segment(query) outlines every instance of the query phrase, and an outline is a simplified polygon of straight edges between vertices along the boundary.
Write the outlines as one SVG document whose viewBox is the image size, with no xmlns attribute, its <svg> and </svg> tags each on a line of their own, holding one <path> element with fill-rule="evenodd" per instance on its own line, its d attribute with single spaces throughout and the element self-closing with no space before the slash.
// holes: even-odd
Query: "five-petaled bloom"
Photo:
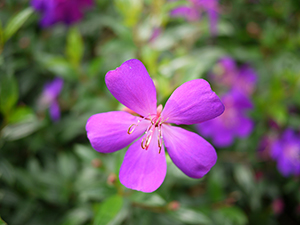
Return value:
<svg viewBox="0 0 300 225">
<path fill-rule="evenodd" d="M 271 157 L 277 161 L 277 167 L 280 173 L 284 176 L 294 175 L 299 176 L 300 174 L 300 141 L 299 134 L 296 134 L 293 130 L 289 129 L 287 129 L 282 135 L 282 136 L 275 141 L 272 146 L 271 151 Z"/>
<path fill-rule="evenodd" d="M 65 24 L 69 25 L 74 23 L 77 22 L 82 19 L 83 15 L 83 10 L 87 8 L 88 7 L 93 5 L 93 0 L 32 0 L 31 3 L 32 7 L 43 15 L 41 22 L 42 27 L 47 27 L 59 22 L 65 23 Z"/>
<path fill-rule="evenodd" d="M 107 73 L 105 78 L 106 84 L 109 90 L 116 99 L 131 110 L 137 113 L 138 117 L 123 111 L 119 111 L 96 114 L 90 117 L 86 125 L 87 135 L 94 149 L 103 153 L 110 153 L 122 149 L 138 138 L 142 135 L 142 137 L 131 145 L 126 153 L 124 160 L 119 173 L 121 183 L 128 188 L 146 192 L 154 192 L 162 183 L 166 174 L 166 161 L 164 145 L 167 149 L 170 157 L 177 167 L 182 170 L 185 174 L 193 178 L 200 178 L 204 176 L 216 162 L 217 156 L 214 148 L 200 136 L 194 133 L 175 126 L 171 126 L 170 123 L 191 125 L 212 119 L 223 113 L 224 107 L 217 95 L 211 89 L 209 83 L 202 79 L 193 80 L 185 83 L 176 89 L 167 102 L 164 109 L 160 104 L 157 108 L 156 90 L 153 82 L 144 66 L 139 60 L 132 59 L 125 62 L 118 68 Z"/>
<path fill-rule="evenodd" d="M 56 78 L 51 82 L 49 82 L 45 84 L 42 95 L 41 96 L 39 99 L 39 106 L 41 110 L 46 110 L 44 109 L 49 108 L 49 112 L 50 116 L 53 121 L 58 121 L 60 118 L 60 110 L 59 105 L 57 99 L 63 87 L 63 80 L 60 78 Z"/>
</svg>

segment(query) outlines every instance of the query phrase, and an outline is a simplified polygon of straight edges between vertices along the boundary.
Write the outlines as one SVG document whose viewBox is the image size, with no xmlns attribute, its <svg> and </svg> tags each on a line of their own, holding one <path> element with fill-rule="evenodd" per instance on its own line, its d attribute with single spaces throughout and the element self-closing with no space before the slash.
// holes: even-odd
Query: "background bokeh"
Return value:
<svg viewBox="0 0 300 225">
<path fill-rule="evenodd" d="M 298 0 L 221 0 L 212 6 L 218 18 L 211 17 L 211 8 L 200 7 L 195 19 L 173 14 L 174 10 L 183 5 L 192 8 L 195 1 L 139 0 L 95 0 L 93 5 L 84 10 L 84 16 L 74 23 L 59 22 L 44 26 L 40 21 L 43 14 L 32 8 L 28 0 L 0 0 L 0 213 L 0 224 L 19 225 L 46 225 L 50 224 L 75 225 L 87 224 L 132 225 L 172 224 L 235 225 L 253 224 L 258 225 L 300 224 L 300 185 L 299 172 L 296 167 L 300 165 L 300 145 L 295 141 L 294 155 L 285 153 L 282 135 L 287 129 L 294 133 L 295 139 L 300 138 L 300 5 Z M 127 189 L 118 181 L 118 174 L 126 149 L 110 154 L 100 154 L 92 148 L 86 136 L 85 123 L 92 114 L 123 109 L 121 105 L 107 90 L 104 80 L 105 74 L 119 66 L 128 59 L 137 58 L 144 63 L 157 88 L 159 102 L 164 104 L 176 87 L 189 80 L 200 78 L 207 79 L 218 96 L 228 95 L 237 80 L 227 83 L 221 77 L 230 74 L 228 66 L 221 64 L 223 57 L 230 58 L 235 65 L 234 73 L 240 75 L 245 66 L 251 69 L 251 74 L 256 77 L 255 82 L 246 83 L 246 87 L 253 86 L 247 96 L 250 106 L 242 112 L 253 124 L 253 128 L 242 135 L 233 132 L 234 139 L 224 146 L 214 142 L 213 135 L 203 136 L 216 147 L 218 161 L 208 174 L 201 179 L 193 179 L 186 176 L 167 157 L 168 167 L 167 176 L 159 189 L 152 193 L 144 193 Z M 286 175 L 278 165 L 282 162 L 272 154 L 274 143 L 285 156 L 295 164 Z M 47 94 L 46 87 L 62 78 L 62 87 L 55 95 Z M 225 122 L 230 125 L 240 120 L 238 115 L 228 113 Z M 201 131 L 197 126 L 183 126 L 195 132 Z"/>
</svg>

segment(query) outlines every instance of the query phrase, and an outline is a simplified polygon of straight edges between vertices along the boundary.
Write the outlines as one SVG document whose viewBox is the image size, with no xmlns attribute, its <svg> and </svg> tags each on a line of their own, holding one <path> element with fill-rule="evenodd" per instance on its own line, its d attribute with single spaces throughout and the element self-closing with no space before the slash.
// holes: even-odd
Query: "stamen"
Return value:
<svg viewBox="0 0 300 225">
<path fill-rule="evenodd" d="M 144 137 L 141 143 L 142 150 L 143 149 L 147 148 L 144 146 L 144 141 L 146 137 Z"/>
<path fill-rule="evenodd" d="M 158 140 L 159 154 L 161 153 L 162 143 L 161 144 L 160 140 Z"/>
<path fill-rule="evenodd" d="M 129 135 L 134 131 L 137 126 L 137 124 L 131 124 L 133 125 L 129 125 L 131 126 L 129 127 L 127 132 Z"/>
<path fill-rule="evenodd" d="M 161 125 L 160 123 L 160 127 L 158 131 L 159 135 L 158 133 L 158 141 L 159 153 L 160 155 L 161 151 L 163 145 L 163 141 L 162 137 L 163 139 L 162 132 Z"/>
<path fill-rule="evenodd" d="M 138 124 L 133 124 L 129 126 L 131 127 L 129 127 L 127 132 L 130 136 L 131 132 L 132 134 L 133 132 L 139 124 L 141 122 L 147 118 L 143 117 L 142 116 L 142 120 L 138 120 L 137 123 Z"/>
</svg>

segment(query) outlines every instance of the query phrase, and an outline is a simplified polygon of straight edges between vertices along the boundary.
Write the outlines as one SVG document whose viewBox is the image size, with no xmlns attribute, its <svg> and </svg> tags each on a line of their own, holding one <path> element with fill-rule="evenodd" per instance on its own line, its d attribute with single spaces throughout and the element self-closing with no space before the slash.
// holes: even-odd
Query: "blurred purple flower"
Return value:
<svg viewBox="0 0 300 225">
<path fill-rule="evenodd" d="M 233 85 L 233 88 L 235 88 L 248 95 L 249 95 L 253 94 L 257 80 L 257 75 L 253 68 L 252 68 L 248 65 L 243 65 L 240 69 L 236 80 Z"/>
<path fill-rule="evenodd" d="M 211 78 L 214 82 L 231 88 L 233 85 L 238 75 L 238 70 L 237 66 L 235 62 L 231 57 L 227 56 L 225 56 L 218 61 L 214 68 L 212 73 L 210 73 L 210 76 Z"/>
<path fill-rule="evenodd" d="M 60 78 L 56 78 L 51 82 L 46 83 L 44 87 L 43 92 L 39 100 L 39 106 L 42 110 L 46 110 L 44 109 L 49 108 L 49 110 L 50 116 L 53 121 L 58 121 L 60 118 L 60 110 L 59 105 L 57 101 L 57 99 L 63 87 L 63 80 Z"/>
<path fill-rule="evenodd" d="M 233 142 L 235 137 L 245 138 L 245 137 L 249 136 L 253 129 L 254 125 L 253 121 L 247 117 L 246 112 L 253 107 L 251 101 L 245 95 L 240 92 L 236 90 L 232 90 L 221 98 L 222 101 L 225 106 L 225 110 L 222 115 L 214 119 L 198 124 L 197 128 L 202 135 L 206 137 L 211 137 L 213 142 L 215 146 L 220 147 L 225 147 L 230 146 Z"/>
<path fill-rule="evenodd" d="M 103 153 L 110 153 L 122 149 L 143 135 L 140 139 L 131 145 L 125 155 L 124 160 L 119 173 L 121 183 L 128 188 L 146 192 L 153 192 L 161 185 L 165 177 L 167 165 L 165 155 L 164 144 L 167 149 L 170 157 L 177 167 L 181 169 L 186 175 L 195 178 L 201 178 L 210 170 L 217 160 L 217 156 L 214 148 L 200 136 L 194 133 L 175 126 L 171 126 L 170 123 L 188 125 L 202 122 L 216 117 L 223 113 L 224 107 L 217 95 L 211 89 L 209 83 L 202 79 L 193 80 L 185 83 L 176 89 L 167 102 L 164 109 L 160 104 L 157 108 L 156 90 L 153 82 L 143 64 L 139 60 L 133 59 L 125 62 L 118 68 L 107 73 L 105 79 L 107 87 L 114 97 L 131 110 L 141 116 L 135 116 L 123 111 L 119 111 L 96 114 L 90 117 L 86 125 L 87 135 L 94 149 Z"/>
<path fill-rule="evenodd" d="M 235 89 L 238 90 L 248 96 L 252 94 L 254 92 L 256 83 L 257 81 L 257 75 L 253 68 L 252 68 L 248 65 L 244 65 L 240 68 L 238 68 L 234 60 L 227 56 L 220 59 L 212 73 L 211 72 L 210 76 L 215 82 L 223 85 L 231 89 Z"/>
<path fill-rule="evenodd" d="M 212 35 L 216 35 L 217 33 L 218 14 L 219 10 L 218 0 L 188 0 L 190 4 L 189 6 L 180 6 L 172 10 L 170 14 L 173 17 L 184 17 L 186 20 L 191 21 L 198 21 L 201 17 L 202 12 L 207 12 L 210 23 L 210 31 Z"/>
<path fill-rule="evenodd" d="M 274 143 L 271 150 L 271 157 L 275 160 L 277 161 L 277 167 L 279 171 L 283 176 L 296 175 L 300 175 L 300 141 L 299 134 L 297 134 L 293 131 L 291 129 L 287 129 Z"/>
<path fill-rule="evenodd" d="M 31 4 L 34 9 L 42 14 L 41 24 L 43 27 L 47 27 L 60 22 L 64 23 L 68 25 L 72 24 L 81 20 L 83 16 L 83 11 L 88 7 L 93 5 L 93 0 L 31 0 Z"/>
</svg>

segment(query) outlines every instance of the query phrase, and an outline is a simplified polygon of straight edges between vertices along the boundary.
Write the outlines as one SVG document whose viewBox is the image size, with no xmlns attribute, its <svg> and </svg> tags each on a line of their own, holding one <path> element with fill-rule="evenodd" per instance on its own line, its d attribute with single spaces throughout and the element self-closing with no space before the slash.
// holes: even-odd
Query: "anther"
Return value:
<svg viewBox="0 0 300 225">
<path fill-rule="evenodd" d="M 160 140 L 158 140 L 159 153 L 160 155 L 161 151 L 162 145 Z"/>
<path fill-rule="evenodd" d="M 129 135 L 134 131 L 137 126 L 136 124 L 131 124 L 133 125 L 129 125 L 131 126 L 129 127 L 127 132 Z"/>
</svg>

